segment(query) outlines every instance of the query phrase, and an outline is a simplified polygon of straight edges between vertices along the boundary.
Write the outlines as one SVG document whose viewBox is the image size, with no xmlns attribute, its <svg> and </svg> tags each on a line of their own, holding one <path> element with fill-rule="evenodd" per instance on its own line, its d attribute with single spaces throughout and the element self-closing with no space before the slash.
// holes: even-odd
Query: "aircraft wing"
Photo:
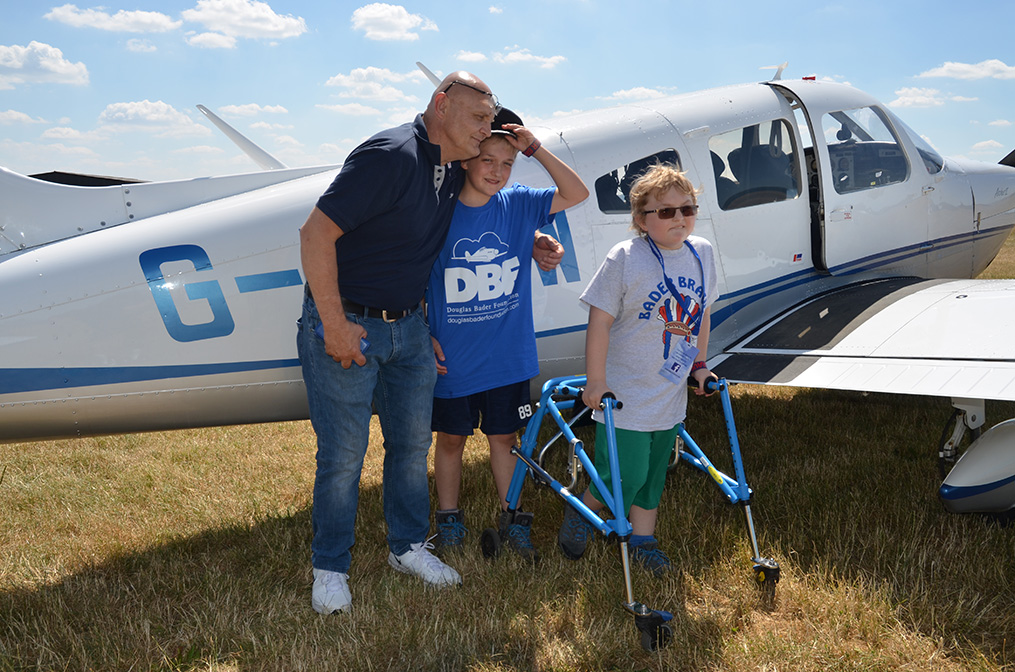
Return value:
<svg viewBox="0 0 1015 672">
<path fill-rule="evenodd" d="M 1015 400 L 1015 280 L 921 280 L 906 278 L 876 281 L 850 286 L 816 297 L 775 318 L 709 362 L 714 372 L 730 381 L 976 399 Z"/>
</svg>

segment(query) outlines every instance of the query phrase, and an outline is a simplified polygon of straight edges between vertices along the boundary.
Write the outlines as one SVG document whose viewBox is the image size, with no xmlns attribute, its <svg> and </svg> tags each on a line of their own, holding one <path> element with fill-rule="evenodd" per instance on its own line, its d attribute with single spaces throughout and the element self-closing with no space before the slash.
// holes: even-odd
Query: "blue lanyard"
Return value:
<svg viewBox="0 0 1015 672">
<path fill-rule="evenodd" d="M 685 297 L 678 292 L 670 277 L 666 273 L 664 258 L 653 240 L 647 234 L 645 238 L 648 241 L 650 248 L 662 267 L 664 281 L 673 298 L 677 301 L 686 315 L 690 315 L 690 311 L 691 301 L 689 297 Z M 702 279 L 701 283 L 702 295 L 701 308 L 693 318 L 693 327 L 690 323 L 688 326 L 692 327 L 692 331 L 698 328 L 702 319 L 705 296 L 707 296 L 705 289 L 705 278 L 703 270 L 703 266 L 699 255 L 689 241 L 685 240 L 684 244 L 691 252 L 698 264 Z"/>
</svg>

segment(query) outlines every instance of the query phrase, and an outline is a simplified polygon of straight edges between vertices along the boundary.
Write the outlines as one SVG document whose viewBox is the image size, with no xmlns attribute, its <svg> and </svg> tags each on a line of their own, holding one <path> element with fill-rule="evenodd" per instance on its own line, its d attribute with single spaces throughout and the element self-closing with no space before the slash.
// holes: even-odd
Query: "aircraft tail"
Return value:
<svg viewBox="0 0 1015 672">
<path fill-rule="evenodd" d="M 1011 167 L 1015 167 L 1015 150 L 1011 152 L 998 163 L 1004 165 Z"/>
<path fill-rule="evenodd" d="M 430 70 L 423 64 L 417 61 L 416 64 L 417 66 L 431 82 L 436 88 L 442 83 L 442 79 Z"/>
<path fill-rule="evenodd" d="M 249 157 L 264 170 L 273 170 L 286 169 L 286 165 L 271 155 L 246 137 L 203 105 L 198 104 L 197 108 L 203 114 Z"/>
</svg>

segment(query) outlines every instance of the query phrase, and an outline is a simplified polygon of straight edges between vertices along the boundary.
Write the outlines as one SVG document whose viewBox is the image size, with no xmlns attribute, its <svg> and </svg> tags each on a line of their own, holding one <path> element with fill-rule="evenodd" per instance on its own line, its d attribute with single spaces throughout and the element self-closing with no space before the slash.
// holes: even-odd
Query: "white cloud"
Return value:
<svg viewBox="0 0 1015 672">
<path fill-rule="evenodd" d="M 1001 119 L 989 122 L 988 126 L 1003 127 L 1009 127 L 1013 125 L 1012 121 Z"/>
<path fill-rule="evenodd" d="M 182 155 L 193 155 L 204 156 L 224 154 L 225 153 L 223 149 L 219 147 L 204 145 L 198 145 L 171 150 L 171 154 Z"/>
<path fill-rule="evenodd" d="M 609 96 L 600 98 L 600 99 L 610 101 L 639 101 L 655 99 L 667 96 L 667 94 L 657 89 L 653 89 L 645 87 L 635 87 L 630 89 L 616 91 Z"/>
<path fill-rule="evenodd" d="M 499 63 L 507 64 L 526 63 L 533 63 L 544 69 L 552 68 L 568 59 L 560 55 L 549 57 L 536 56 L 527 49 L 523 49 L 516 45 L 494 55 L 494 60 Z"/>
<path fill-rule="evenodd" d="M 0 141 L 0 151 L 9 156 L 18 156 L 23 164 L 27 165 L 39 166 L 39 168 L 31 168 L 23 169 L 25 173 L 34 172 L 41 172 L 48 169 L 41 166 L 66 165 L 70 159 L 99 159 L 99 155 L 92 149 L 85 147 L 65 145 L 61 143 L 46 144 L 32 143 L 18 143 L 5 139 Z"/>
<path fill-rule="evenodd" d="M 210 32 L 234 38 L 260 38 L 277 39 L 295 37 L 307 32 L 307 25 L 303 18 L 290 15 L 283 16 L 274 12 L 268 4 L 254 0 L 198 0 L 196 8 L 184 11 L 181 15 L 185 21 L 203 24 Z"/>
<path fill-rule="evenodd" d="M 100 115 L 99 120 L 104 129 L 117 132 L 140 131 L 154 132 L 158 137 L 203 136 L 212 134 L 208 128 L 195 122 L 189 117 L 162 101 L 150 101 L 146 99 L 142 101 L 109 104 Z"/>
<path fill-rule="evenodd" d="M 182 21 L 174 21 L 168 16 L 159 12 L 119 10 L 115 15 L 108 14 L 102 7 L 94 9 L 79 9 L 75 4 L 65 4 L 50 11 L 43 17 L 78 28 L 91 28 L 115 32 L 132 32 L 136 33 L 165 32 L 177 29 L 182 25 Z"/>
<path fill-rule="evenodd" d="M 460 61 L 469 62 L 482 62 L 488 60 L 485 54 L 478 52 L 473 52 L 462 50 L 456 54 L 454 58 Z"/>
<path fill-rule="evenodd" d="M 494 14 L 503 14 L 503 9 L 499 7 L 495 6 L 490 6 L 489 9 L 489 13 Z"/>
<path fill-rule="evenodd" d="M 88 143 L 99 142 L 107 139 L 106 135 L 100 131 L 82 132 L 69 127 L 53 127 L 43 132 L 41 137 L 47 139 L 62 140 L 80 143 Z"/>
<path fill-rule="evenodd" d="M 373 3 L 359 8 L 354 11 L 351 18 L 351 22 L 354 29 L 364 31 L 367 39 L 379 41 L 414 41 L 420 39 L 416 30 L 437 31 L 438 27 L 434 22 L 423 16 L 416 14 L 411 14 L 402 6 L 383 3 Z"/>
<path fill-rule="evenodd" d="M 6 46 L 0 45 L 0 90 L 13 89 L 15 85 L 29 83 L 50 83 L 84 85 L 89 83 L 88 70 L 82 62 L 73 63 L 66 59 L 60 49 L 33 40 L 27 47 L 18 45 Z"/>
<path fill-rule="evenodd" d="M 157 51 L 157 49 L 150 41 L 142 39 L 133 38 L 127 41 L 127 49 L 132 52 L 139 53 L 149 53 Z"/>
<path fill-rule="evenodd" d="M 305 145 L 292 136 L 288 135 L 282 135 L 275 138 L 275 145 L 280 147 L 291 148 L 300 148 Z"/>
<path fill-rule="evenodd" d="M 968 80 L 991 78 L 998 79 L 1015 79 L 1015 67 L 1007 65 L 1003 61 L 996 59 L 989 59 L 976 64 L 971 64 L 952 62 L 947 62 L 943 65 L 920 74 L 918 77 L 941 77 Z"/>
<path fill-rule="evenodd" d="M 338 95 L 344 98 L 359 98 L 383 102 L 418 102 L 418 97 L 408 94 L 389 84 L 414 83 L 427 81 L 424 75 L 418 71 L 413 71 L 405 74 L 393 72 L 389 70 L 370 66 L 372 67 L 354 69 L 348 75 L 340 74 L 331 78 L 326 82 L 326 86 L 337 86 L 347 89 Z"/>
<path fill-rule="evenodd" d="M 556 111 L 552 113 L 552 118 L 566 118 L 574 115 L 583 113 L 585 111 L 577 108 L 569 111 Z"/>
<path fill-rule="evenodd" d="M 947 102 L 975 102 L 978 98 L 973 98 L 942 93 L 939 89 L 908 87 L 894 91 L 898 98 L 888 103 L 888 107 L 899 108 L 911 107 L 916 108 L 936 107 L 942 106 Z"/>
<path fill-rule="evenodd" d="M 849 86 L 853 86 L 851 82 L 841 75 L 827 75 L 818 77 L 817 73 L 811 73 L 808 75 L 804 76 L 804 79 L 811 78 L 815 78 L 819 81 L 838 83 Z"/>
<path fill-rule="evenodd" d="M 81 140 L 85 135 L 78 130 L 67 127 L 54 127 L 43 132 L 42 137 L 53 139 Z"/>
<path fill-rule="evenodd" d="M 894 91 L 898 98 L 888 103 L 888 107 L 932 107 L 944 105 L 944 99 L 939 90 L 923 88 L 908 87 Z"/>
<path fill-rule="evenodd" d="M 218 111 L 223 114 L 237 116 L 254 116 L 261 113 L 278 114 L 285 114 L 289 112 L 284 106 L 263 106 L 253 103 L 242 105 L 230 105 L 219 107 Z"/>
<path fill-rule="evenodd" d="M 250 124 L 250 129 L 272 131 L 291 130 L 295 127 L 292 125 L 280 124 L 274 123 L 276 124 L 261 121 Z"/>
<path fill-rule="evenodd" d="M 33 119 L 27 114 L 10 109 L 9 108 L 6 112 L 0 111 L 0 124 L 8 125 L 13 124 L 22 124 L 49 123 L 40 118 Z"/>
<path fill-rule="evenodd" d="M 414 108 L 406 107 L 394 108 L 387 111 L 387 125 L 395 126 L 409 122 L 414 120 L 419 111 Z"/>
<path fill-rule="evenodd" d="M 322 104 L 316 106 L 319 108 L 324 109 L 346 115 L 353 116 L 373 116 L 380 115 L 381 111 L 376 108 L 356 103 L 344 104 L 326 105 Z"/>
<path fill-rule="evenodd" d="M 994 140 L 989 140 L 974 144 L 972 148 L 972 152 L 992 152 L 1000 149 L 1004 149 L 1004 145 Z"/>
<path fill-rule="evenodd" d="M 236 47 L 237 41 L 235 37 L 213 32 L 207 32 L 205 33 L 189 33 L 186 39 L 187 44 L 194 47 L 212 49 L 232 49 Z"/>
</svg>

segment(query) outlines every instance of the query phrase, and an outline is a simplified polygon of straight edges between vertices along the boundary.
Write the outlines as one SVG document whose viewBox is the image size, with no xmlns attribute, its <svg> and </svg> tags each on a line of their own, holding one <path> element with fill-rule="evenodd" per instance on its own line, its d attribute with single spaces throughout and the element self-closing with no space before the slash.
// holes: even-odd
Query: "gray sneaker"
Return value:
<svg viewBox="0 0 1015 672">
<path fill-rule="evenodd" d="M 345 611 L 351 609 L 351 594 L 348 584 L 348 574 L 319 569 L 313 569 L 314 581 L 312 592 L 312 606 L 317 613 L 326 614 Z"/>
<path fill-rule="evenodd" d="M 578 560 L 584 555 L 589 538 L 594 532 L 594 527 L 574 508 L 570 504 L 566 504 L 563 522 L 558 534 L 558 545 L 566 557 L 572 560 Z"/>
<path fill-rule="evenodd" d="M 437 511 L 434 516 L 437 529 L 437 541 L 435 551 L 439 554 L 449 551 L 461 550 L 467 530 L 464 523 L 464 516 L 460 508 L 446 511 Z"/>
<path fill-rule="evenodd" d="M 531 540 L 531 527 L 534 513 L 518 511 L 513 512 L 504 511 L 500 513 L 499 524 L 499 533 L 502 540 L 513 551 L 525 559 L 534 563 L 539 560 L 539 554 Z"/>
<path fill-rule="evenodd" d="M 671 563 L 668 557 L 663 551 L 658 548 L 658 543 L 654 541 L 632 547 L 630 556 L 633 563 L 639 564 L 657 576 L 663 576 L 671 570 Z"/>
<path fill-rule="evenodd" d="M 409 550 L 397 556 L 391 551 L 388 558 L 389 565 L 399 572 L 415 575 L 429 585 L 441 587 L 451 585 L 459 585 L 463 582 L 458 572 L 444 563 L 430 552 L 432 545 L 427 542 L 421 542 L 411 545 Z"/>
</svg>

